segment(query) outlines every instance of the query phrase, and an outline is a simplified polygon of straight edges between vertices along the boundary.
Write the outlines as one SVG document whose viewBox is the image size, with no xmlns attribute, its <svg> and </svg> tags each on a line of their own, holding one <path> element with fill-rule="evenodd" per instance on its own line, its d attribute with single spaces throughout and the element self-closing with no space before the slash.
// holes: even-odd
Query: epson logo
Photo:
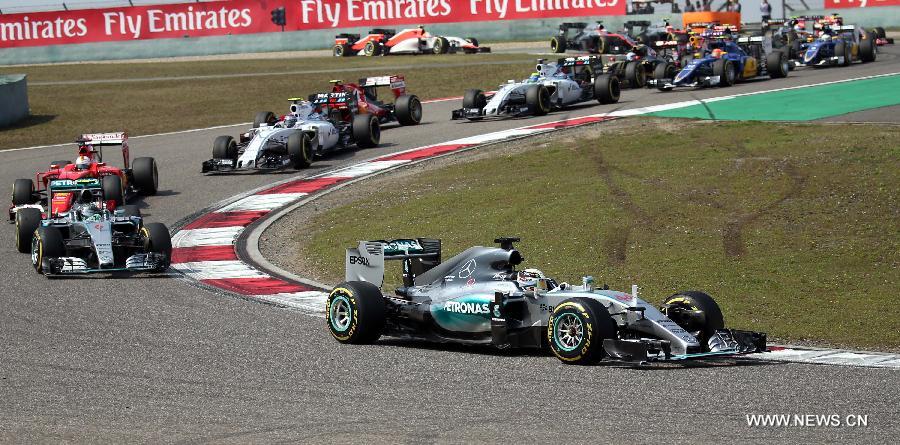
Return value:
<svg viewBox="0 0 900 445">
<path fill-rule="evenodd" d="M 362 265 L 369 266 L 369 262 L 367 258 L 359 256 L 355 256 L 351 255 L 350 257 L 349 255 L 349 261 L 351 265 L 359 264 Z"/>
<path fill-rule="evenodd" d="M 473 303 L 469 302 L 447 301 L 444 305 L 444 310 L 450 312 L 465 314 L 489 314 L 489 303 Z"/>
</svg>

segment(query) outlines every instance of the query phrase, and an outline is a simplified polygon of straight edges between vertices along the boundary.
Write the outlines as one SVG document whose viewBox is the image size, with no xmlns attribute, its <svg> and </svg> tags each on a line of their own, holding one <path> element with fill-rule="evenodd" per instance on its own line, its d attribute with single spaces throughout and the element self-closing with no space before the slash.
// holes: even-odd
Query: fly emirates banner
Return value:
<svg viewBox="0 0 900 445">
<path fill-rule="evenodd" d="M 284 31 L 362 27 L 384 27 L 421 24 L 596 16 L 625 15 L 625 0 L 231 0 L 160 5 L 11 14 L 0 14 L 0 48 L 56 45 L 111 41 L 120 41 L 278 32 L 283 28 L 273 22 L 273 11 L 284 7 L 285 21 Z"/>
</svg>

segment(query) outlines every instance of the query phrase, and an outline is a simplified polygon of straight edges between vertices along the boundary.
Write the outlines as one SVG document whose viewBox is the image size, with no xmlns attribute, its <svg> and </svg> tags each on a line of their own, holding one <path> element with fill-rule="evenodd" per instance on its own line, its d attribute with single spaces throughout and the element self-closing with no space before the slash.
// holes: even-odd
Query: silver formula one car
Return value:
<svg viewBox="0 0 900 445">
<path fill-rule="evenodd" d="M 301 98 L 291 98 L 290 113 L 279 118 L 271 111 L 257 112 L 252 129 L 240 135 L 240 140 L 236 142 L 232 136 L 219 136 L 213 141 L 213 158 L 202 163 L 202 172 L 229 172 L 242 169 L 261 170 L 301 169 L 310 166 L 315 157 L 334 151 L 354 146 L 365 148 L 376 147 L 380 142 L 381 129 L 378 118 L 372 114 L 356 114 L 356 102 L 350 91 L 312 94 L 307 101 Z M 341 117 L 344 111 L 350 112 L 353 118 L 348 121 Z"/>
<path fill-rule="evenodd" d="M 574 286 L 547 278 L 535 269 L 515 270 L 524 258 L 512 245 L 518 238 L 499 238 L 500 247 L 473 247 L 441 263 L 441 241 L 432 239 L 407 239 L 388 241 L 362 241 L 357 248 L 346 249 L 346 281 L 332 289 L 326 303 L 326 324 L 333 337 L 342 343 L 372 343 L 383 335 L 436 341 L 492 345 L 501 348 L 549 348 L 563 363 L 586 364 L 605 358 L 640 362 L 693 359 L 716 356 L 761 352 L 766 350 L 766 334 L 725 328 L 721 310 L 709 295 L 696 291 L 681 292 L 666 298 L 660 308 L 638 297 L 635 285 L 630 293 L 593 287 L 591 277 L 583 278 L 582 284 Z M 385 260 L 403 260 L 403 286 L 390 295 L 381 293 Z"/>
<path fill-rule="evenodd" d="M 105 199 L 100 180 L 92 178 L 72 180 L 53 180 L 49 182 L 46 207 L 42 209 L 35 206 L 20 207 L 15 215 L 17 249 L 23 253 L 31 253 L 32 264 L 36 271 L 46 276 L 106 272 L 162 272 L 168 268 L 171 256 L 171 239 L 167 228 L 162 223 L 145 223 L 138 208 L 134 206 L 115 207 L 115 201 Z"/>
<path fill-rule="evenodd" d="M 510 81 L 506 84 L 500 85 L 495 93 L 487 96 L 482 90 L 474 89 L 467 90 L 463 99 L 463 108 L 452 111 L 450 118 L 476 120 L 486 117 L 507 117 L 529 115 L 544 115 L 555 109 L 559 109 L 579 103 L 595 100 L 603 104 L 617 103 L 620 96 L 620 84 L 618 78 L 611 74 L 603 74 L 603 63 L 601 58 L 596 56 L 583 56 L 581 57 L 561 58 L 556 63 L 539 60 L 531 77 L 520 82 Z"/>
</svg>

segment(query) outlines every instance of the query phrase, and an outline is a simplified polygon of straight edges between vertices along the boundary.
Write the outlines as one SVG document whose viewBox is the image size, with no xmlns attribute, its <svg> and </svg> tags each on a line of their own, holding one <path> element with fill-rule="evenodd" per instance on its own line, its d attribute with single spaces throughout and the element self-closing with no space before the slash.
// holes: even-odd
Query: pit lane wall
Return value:
<svg viewBox="0 0 900 445">
<path fill-rule="evenodd" d="M 625 20 L 648 20 L 657 22 L 664 18 L 680 23 L 680 14 L 625 15 L 627 0 L 231 0 L 146 6 L 11 14 L 0 14 L 0 65 L 157 58 L 225 54 L 326 49 L 331 47 L 335 34 L 347 32 L 365 34 L 372 28 L 405 28 L 423 24 L 434 35 L 473 36 L 481 41 L 548 40 L 561 22 L 603 20 L 608 29 L 618 29 Z M 873 26 L 891 26 L 900 23 L 900 6 L 842 8 L 841 12 L 847 21 Z M 286 21 L 284 28 L 273 23 L 273 10 L 284 8 Z M 900 0 L 828 0 L 835 2 L 867 1 L 869 5 Z"/>
<path fill-rule="evenodd" d="M 0 128 L 6 127 L 15 123 L 25 118 L 29 115 L 29 107 L 27 95 L 27 83 L 25 75 L 16 74 L 10 75 L 0 76 L 0 112 Z"/>
</svg>

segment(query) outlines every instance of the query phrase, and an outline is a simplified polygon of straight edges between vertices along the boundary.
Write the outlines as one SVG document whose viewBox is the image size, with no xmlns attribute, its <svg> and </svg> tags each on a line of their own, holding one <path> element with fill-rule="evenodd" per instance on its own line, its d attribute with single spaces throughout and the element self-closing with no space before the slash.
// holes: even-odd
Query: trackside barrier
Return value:
<svg viewBox="0 0 900 445">
<path fill-rule="evenodd" d="M 0 128 L 8 126 L 17 122 L 23 119 L 29 115 L 29 107 L 27 93 L 27 86 L 26 75 L 17 74 L 13 75 L 0 76 Z"/>
</svg>

